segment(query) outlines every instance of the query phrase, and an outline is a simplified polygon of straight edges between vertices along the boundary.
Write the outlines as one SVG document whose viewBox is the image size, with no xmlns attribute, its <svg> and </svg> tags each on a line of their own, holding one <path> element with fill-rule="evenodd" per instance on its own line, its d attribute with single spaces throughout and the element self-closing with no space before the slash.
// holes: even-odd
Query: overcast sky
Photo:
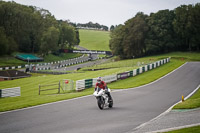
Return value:
<svg viewBox="0 0 200 133">
<path fill-rule="evenodd" d="M 199 2 L 200 4 L 200 0 L 14 0 L 15 2 L 26 5 L 30 5 L 46 9 L 50 11 L 55 17 L 57 19 L 70 20 L 71 22 L 80 23 L 86 23 L 90 21 L 108 26 L 122 24 L 129 19 L 133 17 L 134 17 L 137 12 L 143 12 L 146 14 L 155 13 L 160 10 L 168 9 L 172 10 L 177 7 L 184 4 L 188 5 L 189 4 L 195 4 Z M 11 0 L 3 0 L 6 1 L 13 1 Z"/>
</svg>

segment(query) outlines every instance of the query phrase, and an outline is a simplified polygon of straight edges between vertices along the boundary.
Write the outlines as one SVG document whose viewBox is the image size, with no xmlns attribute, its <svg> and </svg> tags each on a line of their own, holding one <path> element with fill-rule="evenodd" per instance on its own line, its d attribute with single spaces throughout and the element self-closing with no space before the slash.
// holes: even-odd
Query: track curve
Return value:
<svg viewBox="0 0 200 133">
<path fill-rule="evenodd" d="M 96 103 L 96 99 L 92 96 L 88 96 L 71 100 L 64 101 L 37 107 L 4 113 L 0 114 L 0 133 L 8 133 L 12 132 L 19 133 L 42 133 L 46 132 L 51 133 L 94 133 L 92 132 L 101 133 L 103 132 L 108 133 L 122 133 L 130 131 L 139 125 L 148 121 L 154 118 L 166 110 L 176 102 L 180 101 L 182 95 L 187 95 L 193 91 L 200 83 L 200 62 L 191 62 L 185 64 L 174 72 L 151 84 L 133 89 L 130 89 L 122 91 L 115 91 L 111 94 L 114 100 L 114 107 L 111 109 L 99 110 Z"/>
</svg>

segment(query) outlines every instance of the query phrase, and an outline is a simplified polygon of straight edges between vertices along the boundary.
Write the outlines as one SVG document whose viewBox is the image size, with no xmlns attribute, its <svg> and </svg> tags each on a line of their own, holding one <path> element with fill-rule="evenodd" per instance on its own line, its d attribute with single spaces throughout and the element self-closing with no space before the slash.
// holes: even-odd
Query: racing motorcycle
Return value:
<svg viewBox="0 0 200 133">
<path fill-rule="evenodd" d="M 99 109 L 103 110 L 101 109 L 104 109 L 106 107 L 112 108 L 113 106 L 113 100 L 110 100 L 109 102 L 109 98 L 107 94 L 106 95 L 106 90 L 105 90 L 101 88 L 98 88 L 97 86 L 97 88 L 93 94 L 96 98 L 97 100 L 97 102 Z M 110 92 L 110 90 L 108 87 L 107 91 Z"/>
</svg>

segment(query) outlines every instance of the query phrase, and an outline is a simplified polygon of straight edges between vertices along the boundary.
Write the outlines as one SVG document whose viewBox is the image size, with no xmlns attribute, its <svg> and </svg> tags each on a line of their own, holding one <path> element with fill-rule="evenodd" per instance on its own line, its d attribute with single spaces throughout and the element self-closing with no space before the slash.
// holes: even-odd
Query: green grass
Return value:
<svg viewBox="0 0 200 133">
<path fill-rule="evenodd" d="M 16 87 L 20 86 L 21 88 L 21 96 L 19 97 L 15 97 L 1 98 L 0 101 L 1 105 L 0 107 L 0 111 L 4 111 L 22 108 L 51 102 L 73 98 L 87 95 L 92 94 L 93 90 L 93 88 L 87 89 L 81 92 L 76 92 L 57 94 L 57 91 L 53 91 L 43 92 L 39 95 L 38 96 L 39 84 L 45 85 L 46 84 L 58 83 L 60 80 L 65 79 L 71 79 L 75 81 L 78 80 L 83 79 L 96 78 L 94 77 L 109 75 L 114 73 L 119 72 L 123 69 L 124 69 L 124 72 L 127 68 L 131 70 L 131 67 L 124 67 L 124 68 L 117 68 L 109 69 L 98 71 L 88 71 L 84 73 L 76 73 L 61 75 L 52 75 L 36 74 L 32 77 L 14 80 L 8 81 L 0 82 L 0 89 L 7 88 Z M 158 68 L 144 73 L 138 76 L 130 78 L 109 84 L 110 89 L 121 89 L 139 86 L 143 84 L 145 84 L 157 79 L 178 67 L 184 63 L 186 61 L 183 61 L 179 59 L 171 59 L 171 62 L 168 63 Z M 152 57 L 148 57 L 155 60 L 159 58 L 163 58 L 165 56 L 161 55 L 163 56 Z M 141 58 L 140 61 L 144 61 L 148 59 L 146 58 Z M 132 60 L 127 60 L 128 63 Z M 147 80 L 142 80 L 145 78 Z M 124 61 L 122 61 L 123 65 Z M 134 69 L 133 67 L 132 70 Z M 151 76 L 154 75 L 156 76 Z"/>
<path fill-rule="evenodd" d="M 166 132 L 167 133 L 200 133 L 200 126 L 195 126 L 193 127 L 185 128 L 177 130 Z"/>
<path fill-rule="evenodd" d="M 12 56 L 3 56 L 1 57 L 0 58 L 0 67 L 14 66 L 18 66 L 28 64 L 26 62 L 19 60 Z"/>
<path fill-rule="evenodd" d="M 80 46 L 81 46 L 90 50 L 97 50 L 110 51 L 109 44 L 110 35 L 109 37 L 110 32 L 106 31 L 89 30 L 85 30 L 81 29 L 79 30 L 80 38 Z"/>
<path fill-rule="evenodd" d="M 174 52 L 170 53 L 161 55 L 159 55 L 160 58 L 165 57 L 171 57 L 179 59 L 181 59 L 181 58 L 185 61 L 200 61 L 200 53 L 198 52 Z M 154 57 L 153 55 L 152 57 Z M 156 55 L 155 57 L 157 57 Z"/>
<path fill-rule="evenodd" d="M 100 69 L 105 68 L 109 69 L 114 68 L 119 68 L 122 70 L 119 72 L 129 71 L 139 67 L 143 66 L 147 64 L 149 64 L 162 59 L 163 58 L 167 58 L 167 56 L 165 57 L 145 57 L 141 59 L 142 58 L 134 59 L 129 59 L 118 61 L 114 61 L 114 59 L 112 59 L 107 62 L 103 63 L 104 64 L 88 67 L 86 67 L 80 70 L 95 69 Z"/>
<path fill-rule="evenodd" d="M 56 56 L 52 54 L 50 54 L 44 57 L 44 62 L 48 62 L 57 61 L 65 60 L 78 57 L 82 55 L 81 54 L 67 53 L 68 54 L 62 53 L 61 55 L 57 56 Z"/>
<path fill-rule="evenodd" d="M 200 89 L 198 89 L 198 90 L 195 94 L 185 101 L 180 103 L 173 107 L 175 108 L 172 109 L 190 109 L 199 108 L 200 106 Z"/>
</svg>

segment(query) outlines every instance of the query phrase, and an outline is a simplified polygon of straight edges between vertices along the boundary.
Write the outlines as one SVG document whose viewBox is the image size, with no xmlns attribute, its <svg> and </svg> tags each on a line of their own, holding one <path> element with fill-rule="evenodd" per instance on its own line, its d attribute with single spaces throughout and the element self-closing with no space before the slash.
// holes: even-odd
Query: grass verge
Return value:
<svg viewBox="0 0 200 133">
<path fill-rule="evenodd" d="M 200 87 L 197 92 L 192 96 L 188 99 L 183 102 L 180 103 L 173 107 L 173 109 L 189 109 L 200 108 Z"/>
<path fill-rule="evenodd" d="M 165 133 L 200 133 L 200 126 L 193 126 L 195 127 L 185 128 L 181 129 L 167 132 Z"/>
</svg>

